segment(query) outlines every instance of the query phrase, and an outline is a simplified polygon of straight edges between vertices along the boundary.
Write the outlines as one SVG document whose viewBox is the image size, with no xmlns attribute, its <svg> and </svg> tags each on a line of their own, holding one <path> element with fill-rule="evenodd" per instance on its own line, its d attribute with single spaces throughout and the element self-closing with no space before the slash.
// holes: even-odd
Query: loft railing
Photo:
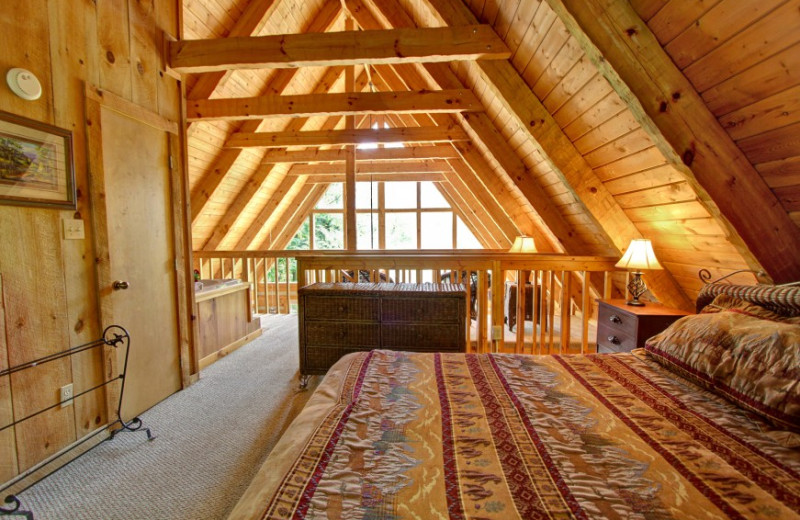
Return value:
<svg viewBox="0 0 800 520">
<path fill-rule="evenodd" d="M 610 297 L 612 293 L 611 274 L 617 259 L 609 257 L 514 253 L 490 250 L 363 251 L 357 252 L 284 250 L 280 251 L 200 251 L 194 253 L 195 263 L 203 278 L 237 278 L 252 283 L 251 302 L 256 313 L 289 313 L 297 306 L 297 287 L 316 282 L 368 281 L 464 283 L 467 291 L 471 349 L 478 352 L 557 353 L 594 352 L 595 334 L 596 299 Z M 517 280 L 525 280 L 525 291 L 518 291 Z"/>
</svg>

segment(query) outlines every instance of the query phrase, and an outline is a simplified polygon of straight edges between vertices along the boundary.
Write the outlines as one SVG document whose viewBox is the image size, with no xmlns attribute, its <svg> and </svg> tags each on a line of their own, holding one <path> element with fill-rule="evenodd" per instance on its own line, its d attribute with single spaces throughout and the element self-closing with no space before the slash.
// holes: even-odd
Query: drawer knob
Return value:
<svg viewBox="0 0 800 520">
<path fill-rule="evenodd" d="M 613 344 L 618 345 L 621 343 L 619 338 L 618 337 L 614 335 L 611 335 L 607 338 L 609 342 Z"/>
<path fill-rule="evenodd" d="M 344 312 L 346 309 L 347 308 L 343 305 L 339 305 L 338 307 L 338 311 L 340 312 Z"/>
<path fill-rule="evenodd" d="M 610 322 L 618 324 L 622 322 L 621 318 L 617 315 L 616 314 L 612 314 L 609 318 L 609 320 Z"/>
</svg>

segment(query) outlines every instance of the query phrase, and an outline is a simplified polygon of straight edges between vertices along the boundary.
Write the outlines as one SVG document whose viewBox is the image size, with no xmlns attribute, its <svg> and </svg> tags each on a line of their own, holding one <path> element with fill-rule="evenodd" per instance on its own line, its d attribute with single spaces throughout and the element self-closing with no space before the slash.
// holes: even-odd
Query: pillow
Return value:
<svg viewBox="0 0 800 520">
<path fill-rule="evenodd" d="M 663 332 L 647 340 L 644 347 L 648 355 L 664 366 L 701 386 L 721 394 L 733 402 L 766 418 L 774 424 L 800 431 L 800 321 L 796 318 L 785 318 L 771 311 L 727 295 L 718 295 L 702 313 L 685 317 L 675 322 Z"/>
</svg>

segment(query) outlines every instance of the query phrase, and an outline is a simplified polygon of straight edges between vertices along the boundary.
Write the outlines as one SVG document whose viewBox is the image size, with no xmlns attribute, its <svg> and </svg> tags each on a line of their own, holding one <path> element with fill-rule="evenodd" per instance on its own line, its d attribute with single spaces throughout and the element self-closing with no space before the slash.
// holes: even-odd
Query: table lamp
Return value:
<svg viewBox="0 0 800 520">
<path fill-rule="evenodd" d="M 536 251 L 534 239 L 533 237 L 522 235 L 515 237 L 514 242 L 508 252 L 525 253 L 535 253 Z"/>
<path fill-rule="evenodd" d="M 626 286 L 632 296 L 632 300 L 626 301 L 626 305 L 637 306 L 644 306 L 645 304 L 638 299 L 647 289 L 645 282 L 641 279 L 642 269 L 663 269 L 655 256 L 652 246 L 651 241 L 646 239 L 633 239 L 623 256 L 615 266 L 621 268 L 633 270 L 632 277 Z"/>
</svg>

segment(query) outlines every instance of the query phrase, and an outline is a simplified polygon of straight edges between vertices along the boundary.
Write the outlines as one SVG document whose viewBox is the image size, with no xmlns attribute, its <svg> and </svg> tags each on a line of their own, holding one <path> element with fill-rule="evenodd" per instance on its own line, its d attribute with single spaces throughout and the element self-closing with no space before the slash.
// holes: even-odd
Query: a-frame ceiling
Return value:
<svg viewBox="0 0 800 520">
<path fill-rule="evenodd" d="M 704 267 L 719 275 L 742 268 L 762 269 L 779 282 L 800 279 L 800 35 L 800 0 L 711 0 L 700 2 L 675 0 L 184 0 L 183 39 L 170 45 L 171 67 L 185 75 L 189 126 L 187 130 L 194 248 L 209 250 L 283 248 L 331 180 L 342 180 L 345 145 L 368 141 L 405 142 L 406 148 L 357 151 L 357 171 L 384 179 L 433 179 L 455 211 L 487 247 L 504 249 L 518 232 L 535 236 L 540 250 L 582 254 L 619 255 L 633 237 L 650 238 L 666 270 L 647 275 L 652 292 L 666 304 L 687 307 L 700 287 L 696 272 Z M 369 129 L 376 119 L 390 127 L 377 132 Z M 353 73 L 353 89 L 345 88 L 346 75 Z M 344 32 L 349 17 L 358 32 Z M 349 116 L 355 117 L 354 129 L 345 125 Z"/>
</svg>

